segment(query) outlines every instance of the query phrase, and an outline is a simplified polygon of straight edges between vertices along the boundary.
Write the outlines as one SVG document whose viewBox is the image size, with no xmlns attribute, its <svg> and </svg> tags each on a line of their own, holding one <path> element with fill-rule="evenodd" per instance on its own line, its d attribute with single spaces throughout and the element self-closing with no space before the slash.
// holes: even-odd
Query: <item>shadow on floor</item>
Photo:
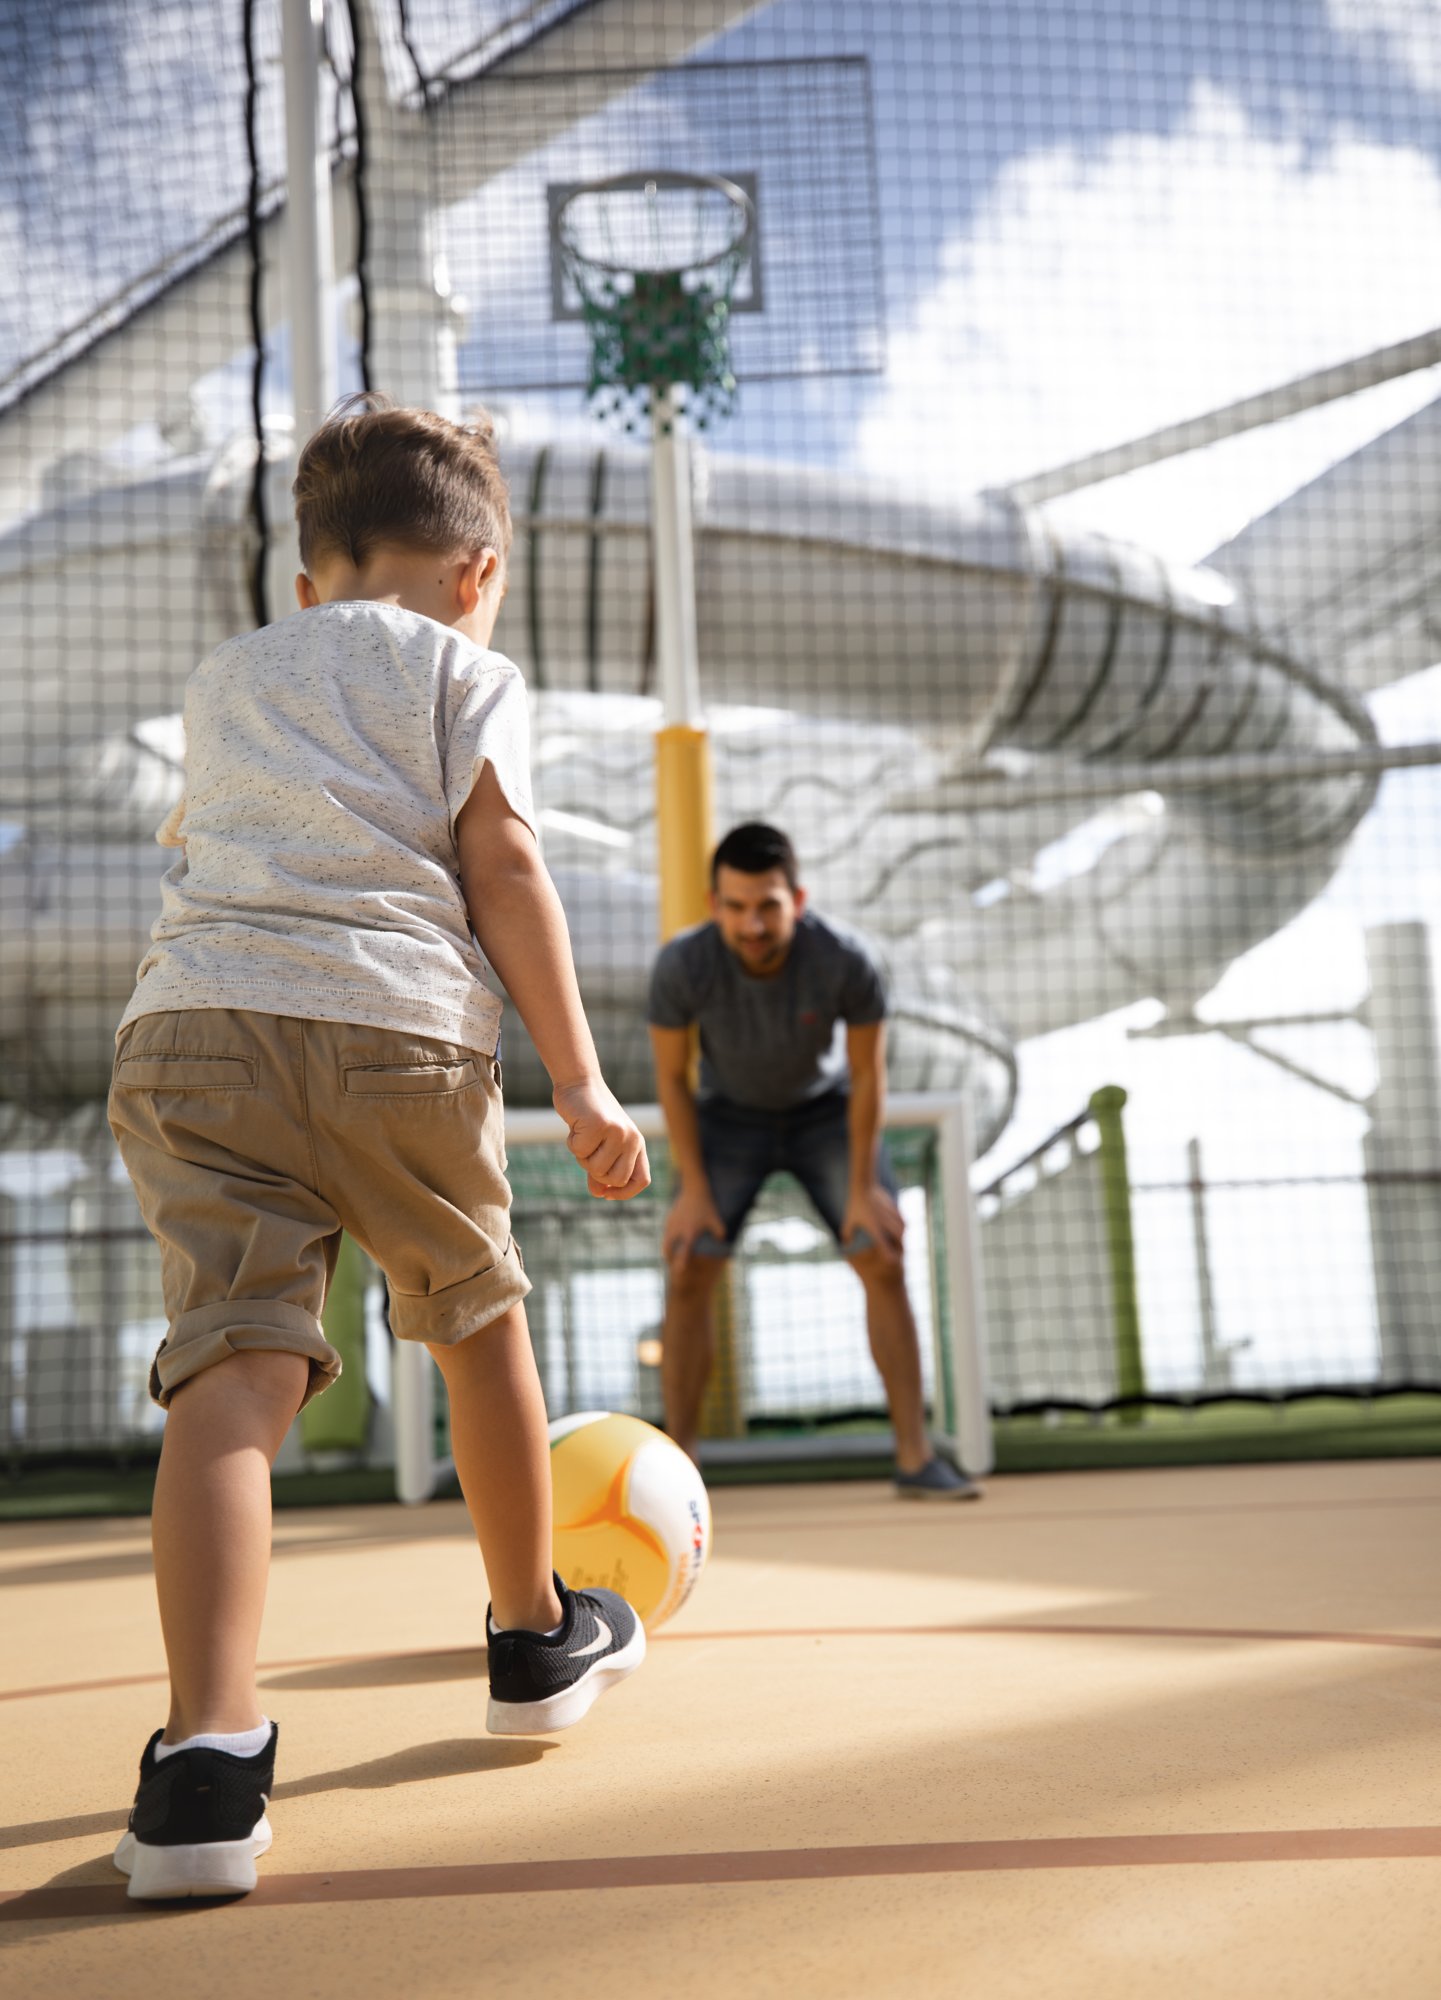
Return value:
<svg viewBox="0 0 1441 2000">
<path fill-rule="evenodd" d="M 549 1740 L 481 1737 L 443 1740 L 414 1746 L 367 1762 L 278 1784 L 275 1795 L 277 1801 L 304 1798 L 334 1791 L 384 1789 L 399 1785 L 518 1767 L 538 1762 L 553 1745 Z M 125 1826 L 128 1807 L 114 1810 L 0 1827 L 0 1851 L 104 1834 L 118 1838 Z M 47 1887 L 70 1884 L 89 1885 L 113 1880 L 108 1854 L 56 1877 Z M 16 1920 L 17 1903 L 0 1906 L 0 1922 Z"/>
<path fill-rule="evenodd" d="M 380 1655 L 328 1662 L 269 1675 L 259 1683 L 264 1690 L 303 1691 L 340 1691 L 364 1688 L 429 1684 L 461 1680 L 484 1680 L 487 1672 L 487 1653 L 485 1647 L 456 1647 L 421 1653 Z"/>
<path fill-rule="evenodd" d="M 277 1538 L 272 1549 L 272 1563 L 282 1563 L 292 1557 L 320 1552 L 345 1554 L 367 1554 L 382 1548 L 413 1541 L 470 1538 L 469 1524 L 463 1520 L 460 1526 L 435 1512 L 425 1516 L 418 1535 L 414 1517 L 397 1511 L 385 1533 L 376 1533 L 368 1520 L 362 1528 L 348 1524 L 320 1535 L 284 1534 Z M 12 1566 L 0 1566 L 0 1589 L 45 1584 L 72 1584 L 149 1575 L 154 1568 L 148 1538 L 119 1549 L 99 1551 L 88 1545 L 80 1554 L 36 1561 L 16 1560 Z M 93 1532 L 82 1525 L 76 1528 L 74 1540 L 93 1543 Z"/>
</svg>

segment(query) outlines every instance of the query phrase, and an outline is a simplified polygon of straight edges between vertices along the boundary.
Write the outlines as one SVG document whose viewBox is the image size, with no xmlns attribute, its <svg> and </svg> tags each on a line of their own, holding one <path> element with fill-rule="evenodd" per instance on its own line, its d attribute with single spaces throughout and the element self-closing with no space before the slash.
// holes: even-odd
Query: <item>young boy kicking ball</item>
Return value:
<svg viewBox="0 0 1441 2000">
<path fill-rule="evenodd" d="M 319 1318 L 343 1229 L 385 1270 L 395 1334 L 427 1343 L 447 1384 L 456 1467 L 490 1580 L 488 1728 L 508 1734 L 565 1728 L 644 1657 L 644 1628 L 624 1600 L 607 1591 L 569 1592 L 552 1572 L 548 1428 L 522 1302 L 530 1287 L 510 1232 L 497 1041 L 502 1007 L 483 975 L 493 965 L 537 1046 L 592 1195 L 623 1201 L 650 1181 L 643 1139 L 603 1081 L 577 988 L 565 920 L 536 843 L 530 794 L 526 695 L 517 669 L 487 648 L 504 592 L 511 520 L 490 430 L 363 396 L 341 407 L 302 451 L 295 486 L 302 563 L 297 616 L 219 647 L 188 682 L 186 793 L 159 836 L 180 850 L 118 1039 L 109 1118 L 161 1257 L 169 1332 L 152 1368 L 151 1392 L 169 1412 L 153 1506 L 153 1561 L 172 1690 L 169 1720 L 145 1748 L 135 1806 L 116 1856 L 135 1898 L 236 1894 L 256 1885 L 255 1857 L 266 1850 L 277 1729 L 258 1708 L 255 1667 L 270 1548 L 270 1465 L 298 1409 L 340 1372 Z"/>
</svg>

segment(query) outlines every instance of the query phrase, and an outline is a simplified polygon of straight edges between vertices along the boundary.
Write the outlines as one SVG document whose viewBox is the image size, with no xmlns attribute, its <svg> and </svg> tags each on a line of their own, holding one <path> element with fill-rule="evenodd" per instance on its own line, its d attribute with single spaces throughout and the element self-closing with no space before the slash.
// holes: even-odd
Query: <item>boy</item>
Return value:
<svg viewBox="0 0 1441 2000">
<path fill-rule="evenodd" d="M 186 793 L 158 837 L 181 850 L 118 1034 L 110 1124 L 161 1254 L 169 1332 L 152 1368 L 152 1393 L 169 1412 L 152 1513 L 157 1592 L 171 1679 L 170 1720 L 146 1745 L 135 1807 L 116 1856 L 135 1897 L 235 1894 L 255 1887 L 278 1732 L 259 1710 L 254 1671 L 270 1546 L 269 1466 L 297 1410 L 340 1372 L 318 1319 L 343 1228 L 387 1273 L 394 1333 L 427 1342 L 447 1383 L 457 1470 L 490 1581 L 488 1728 L 518 1734 L 566 1727 L 644 1657 L 644 1628 L 613 1592 L 569 1592 L 552 1572 L 548 1424 L 521 1303 L 530 1287 L 510 1233 L 497 1042 L 502 1005 L 484 982 L 483 951 L 531 1032 L 592 1195 L 627 1200 L 650 1180 L 643 1139 L 603 1082 L 577 988 L 564 917 L 536 844 L 530 796 L 526 696 L 517 669 L 487 648 L 504 592 L 510 516 L 491 431 L 365 396 L 343 403 L 302 451 L 294 486 L 302 563 L 298 616 L 223 645 L 197 668 L 186 690 Z"/>
<path fill-rule="evenodd" d="M 711 920 L 668 941 L 653 967 L 648 1013 L 658 1089 L 680 1182 L 663 1237 L 669 1275 L 662 1347 L 663 1389 L 669 1435 L 694 1457 L 711 1357 L 711 1305 L 716 1282 L 762 1185 L 775 1172 L 788 1171 L 804 1186 L 863 1285 L 871 1350 L 887 1394 L 897 1444 L 896 1492 L 905 1498 L 953 1500 L 978 1498 L 980 1489 L 933 1452 L 926 1432 L 919 1345 L 902 1263 L 903 1223 L 882 1138 L 886 998 L 879 967 L 861 940 L 810 911 L 791 842 L 780 829 L 753 821 L 732 829 L 716 848 L 711 864 Z M 701 1059 L 699 1099 L 690 1084 L 690 1029 L 699 1026 Z"/>
</svg>

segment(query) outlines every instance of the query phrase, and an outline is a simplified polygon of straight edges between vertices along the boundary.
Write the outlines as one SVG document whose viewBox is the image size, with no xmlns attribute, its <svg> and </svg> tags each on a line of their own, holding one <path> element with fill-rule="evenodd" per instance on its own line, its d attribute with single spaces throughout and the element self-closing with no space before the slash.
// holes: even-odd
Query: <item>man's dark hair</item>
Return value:
<svg viewBox="0 0 1441 2000">
<path fill-rule="evenodd" d="M 390 543 L 452 560 L 490 547 L 504 564 L 512 540 L 507 488 L 499 466 L 493 425 L 484 411 L 463 425 L 426 410 L 398 407 L 382 394 L 366 393 L 347 398 L 336 406 L 301 451 L 294 488 L 302 566 L 310 573 L 316 561 L 340 554 L 362 569 L 376 549 Z"/>
<path fill-rule="evenodd" d="M 758 875 L 781 869 L 791 890 L 797 889 L 799 877 L 797 858 L 789 838 L 781 831 L 765 823 L 747 822 L 732 828 L 715 848 L 711 864 L 711 885 L 716 887 L 720 867 L 728 867 L 747 874 Z"/>
</svg>

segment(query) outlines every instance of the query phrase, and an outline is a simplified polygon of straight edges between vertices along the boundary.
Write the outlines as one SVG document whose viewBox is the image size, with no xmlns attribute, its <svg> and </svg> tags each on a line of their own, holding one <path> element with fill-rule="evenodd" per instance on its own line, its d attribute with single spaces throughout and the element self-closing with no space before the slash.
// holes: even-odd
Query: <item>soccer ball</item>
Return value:
<svg viewBox="0 0 1441 2000">
<path fill-rule="evenodd" d="M 608 1587 L 626 1598 L 649 1630 L 667 1621 L 688 1598 L 711 1550 L 712 1522 L 707 1492 L 693 1461 L 659 1430 L 632 1416 L 603 1412 L 583 1412 L 557 1419 L 550 1426 L 554 1513 L 554 1566 L 569 1587 Z"/>
</svg>

